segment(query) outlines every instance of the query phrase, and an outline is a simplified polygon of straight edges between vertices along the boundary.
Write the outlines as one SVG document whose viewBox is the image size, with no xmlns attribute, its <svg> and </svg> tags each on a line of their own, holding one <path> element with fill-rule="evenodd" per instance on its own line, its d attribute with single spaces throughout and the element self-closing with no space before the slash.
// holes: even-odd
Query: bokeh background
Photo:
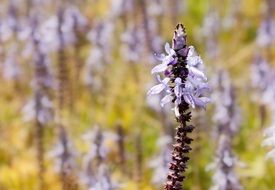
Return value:
<svg viewBox="0 0 275 190">
<path fill-rule="evenodd" d="M 209 169 L 216 156 L 219 123 L 215 118 L 218 106 L 224 102 L 217 100 L 218 83 L 216 79 L 221 71 L 228 74 L 223 78 L 234 85 L 234 106 L 238 107 L 238 121 L 230 115 L 226 117 L 237 126 L 238 130 L 232 139 L 232 151 L 238 161 L 234 166 L 234 172 L 244 189 L 274 190 L 275 163 L 265 156 L 272 147 L 262 147 L 265 131 L 271 125 L 275 114 L 274 103 L 275 79 L 274 75 L 275 7 L 275 0 L 88 0 L 2 0 L 0 7 L 0 181 L 0 190 L 39 190 L 43 189 L 62 190 L 74 189 L 105 190 L 121 189 L 130 190 L 141 189 L 147 190 L 160 189 L 167 171 L 172 138 L 176 124 L 171 106 L 159 107 L 160 96 L 146 97 L 147 90 L 156 83 L 156 78 L 150 74 L 151 68 L 159 62 L 154 59 L 154 53 L 164 53 L 164 44 L 171 41 L 176 23 L 183 23 L 187 32 L 188 44 L 194 46 L 204 62 L 208 79 L 212 87 L 212 102 L 205 111 L 194 110 L 192 122 L 196 127 L 192 135 L 194 139 L 184 186 L 186 190 L 205 190 L 214 185 L 212 178 L 214 171 Z"/>
</svg>

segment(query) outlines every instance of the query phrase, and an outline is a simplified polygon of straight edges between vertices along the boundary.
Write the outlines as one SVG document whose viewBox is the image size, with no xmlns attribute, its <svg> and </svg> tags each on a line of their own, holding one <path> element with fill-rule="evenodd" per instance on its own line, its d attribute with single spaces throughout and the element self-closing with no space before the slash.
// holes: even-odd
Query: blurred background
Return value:
<svg viewBox="0 0 275 190">
<path fill-rule="evenodd" d="M 273 150 L 275 142 L 275 58 L 275 0 L 92 0 L 2 0 L 0 8 L 0 190 L 87 190 L 112 190 L 116 189 L 131 190 L 146 190 L 161 189 L 166 178 L 176 122 L 170 104 L 162 108 L 159 103 L 161 96 L 146 96 L 147 92 L 157 81 L 150 71 L 158 62 L 154 57 L 154 53 L 164 53 L 164 43 L 171 42 L 176 24 L 181 22 L 186 28 L 188 45 L 193 45 L 204 61 L 206 73 L 212 89 L 210 106 L 204 111 L 194 110 L 192 122 L 196 128 L 192 135 L 193 139 L 187 176 L 184 186 L 186 190 L 224 189 L 217 188 L 223 179 L 228 178 L 236 180 L 243 189 L 253 190 L 257 189 L 266 190 L 274 189 L 275 169 L 275 149 Z M 231 137 L 226 156 L 221 157 L 221 146 L 218 139 L 222 134 Z M 230 171 L 225 178 L 221 166 L 224 161 L 227 165 Z"/>
</svg>

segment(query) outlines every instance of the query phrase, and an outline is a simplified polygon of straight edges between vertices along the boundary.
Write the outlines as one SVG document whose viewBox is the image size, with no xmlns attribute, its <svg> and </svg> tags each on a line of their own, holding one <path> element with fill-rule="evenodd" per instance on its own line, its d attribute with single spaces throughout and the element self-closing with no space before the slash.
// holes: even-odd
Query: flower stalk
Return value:
<svg viewBox="0 0 275 190">
<path fill-rule="evenodd" d="M 217 87 L 215 95 L 212 99 L 215 99 L 216 108 L 215 113 L 213 119 L 217 126 L 216 131 L 215 129 L 217 142 L 216 156 L 214 162 L 210 165 L 209 169 L 213 169 L 214 173 L 212 179 L 213 183 L 210 189 L 213 190 L 241 190 L 243 189 L 236 174 L 234 170 L 236 165 L 241 165 L 237 158 L 234 154 L 233 149 L 233 143 L 234 137 L 239 133 L 241 119 L 240 115 L 241 115 L 239 107 L 236 104 L 236 100 L 235 89 L 232 84 L 227 73 L 223 71 L 218 74 L 216 85 Z"/>
<path fill-rule="evenodd" d="M 186 177 L 184 174 L 187 168 L 187 163 L 189 159 L 188 154 L 191 150 L 190 145 L 193 139 L 188 136 L 193 131 L 194 127 L 188 123 L 191 119 L 191 113 L 189 109 L 191 107 L 205 108 L 209 100 L 207 97 L 203 97 L 204 93 L 209 90 L 208 84 L 206 83 L 207 79 L 203 72 L 203 63 L 200 57 L 196 53 L 193 46 L 187 46 L 186 41 L 187 38 L 185 30 L 182 24 L 178 24 L 175 30 L 171 49 L 168 43 L 165 45 L 165 49 L 168 55 L 161 54 L 156 56 L 158 60 L 163 62 L 152 69 L 152 74 L 157 73 L 161 73 L 166 77 L 163 79 L 158 75 L 159 84 L 151 88 L 148 93 L 150 95 L 159 93 L 165 90 L 166 94 L 164 98 L 161 101 L 161 106 L 164 106 L 165 104 L 170 102 L 174 104 L 174 108 L 176 119 L 179 125 L 176 129 L 175 138 L 172 154 L 172 160 L 169 166 L 170 173 L 169 171 L 165 185 L 166 190 L 182 190 L 182 183 Z"/>
<path fill-rule="evenodd" d="M 37 14 L 33 14 L 31 22 L 32 26 L 32 31 L 30 37 L 34 51 L 33 57 L 34 67 L 34 79 L 33 83 L 34 99 L 30 100 L 28 106 L 32 107 L 32 109 L 25 113 L 28 117 L 33 116 L 35 121 L 35 133 L 37 153 L 38 168 L 39 188 L 40 190 L 45 189 L 45 183 L 44 176 L 45 172 L 44 155 L 45 155 L 44 138 L 45 127 L 46 127 L 48 123 L 52 122 L 53 118 L 53 110 L 51 98 L 51 91 L 53 86 L 52 79 L 49 66 L 47 57 L 47 53 L 44 51 L 45 49 L 43 41 L 40 38 L 40 34 L 38 30 L 38 23 Z"/>
</svg>

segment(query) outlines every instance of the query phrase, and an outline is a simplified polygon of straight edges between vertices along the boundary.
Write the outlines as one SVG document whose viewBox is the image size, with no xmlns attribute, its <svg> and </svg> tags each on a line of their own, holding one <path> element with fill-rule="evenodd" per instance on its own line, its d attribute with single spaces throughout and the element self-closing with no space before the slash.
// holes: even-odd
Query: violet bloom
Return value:
<svg viewBox="0 0 275 190">
<path fill-rule="evenodd" d="M 264 134 L 265 138 L 262 144 L 264 146 L 270 146 L 272 147 L 270 151 L 267 153 L 266 158 L 268 159 L 272 159 L 275 163 L 275 105 L 274 101 L 275 95 L 275 87 L 274 83 L 275 79 L 275 70 L 272 71 L 274 72 L 270 72 L 273 74 L 271 79 L 267 85 L 267 87 L 265 91 L 264 91 L 262 95 L 265 102 L 269 107 L 271 110 L 272 123 L 269 127 L 265 129 Z"/>
<path fill-rule="evenodd" d="M 222 128 L 227 127 L 230 132 L 232 135 L 236 133 L 239 129 L 241 121 L 241 113 L 240 108 L 236 105 L 235 101 L 235 94 L 234 89 L 231 83 L 228 73 L 224 71 L 221 71 L 216 77 L 213 86 L 216 86 L 215 93 L 214 92 L 212 98 L 215 103 L 215 113 L 213 117 L 213 121 L 217 124 L 218 128 Z M 223 129 L 221 129 L 216 130 L 219 131 Z"/>
<path fill-rule="evenodd" d="M 87 39 L 97 48 L 105 55 L 104 58 L 105 59 L 104 62 L 105 64 L 110 62 L 112 51 L 113 45 L 112 41 L 113 36 L 114 28 L 115 27 L 112 19 L 108 18 L 105 18 L 104 20 L 100 22 L 98 20 L 95 24 L 93 28 L 87 35 Z"/>
<path fill-rule="evenodd" d="M 272 124 L 268 128 L 264 130 L 264 134 L 265 138 L 263 142 L 262 141 L 262 146 L 267 146 L 271 147 L 271 150 L 266 154 L 266 158 L 268 159 L 272 159 L 274 163 L 275 161 L 275 108 L 273 108 L 272 115 Z"/>
<path fill-rule="evenodd" d="M 85 65 L 83 79 L 85 84 L 89 86 L 93 87 L 94 90 L 98 91 L 102 89 L 103 87 L 103 81 L 102 77 L 100 73 L 104 72 L 104 67 L 105 69 L 106 64 L 111 63 L 112 52 L 113 46 L 112 40 L 114 29 L 114 24 L 112 19 L 108 18 L 107 18 L 102 22 L 96 22 L 92 30 L 88 33 L 87 37 L 93 46 L 91 47 L 89 55 Z"/>
<path fill-rule="evenodd" d="M 85 155 L 83 159 L 83 170 L 80 176 L 82 183 L 90 189 L 107 190 L 112 190 L 116 188 L 116 183 L 112 181 L 109 169 L 105 163 L 108 156 L 110 152 L 110 146 L 108 146 L 108 143 L 113 144 L 117 141 L 118 137 L 116 134 L 109 132 L 102 132 L 97 125 L 92 130 L 82 136 L 89 146 L 89 151 Z"/>
<path fill-rule="evenodd" d="M 266 47 L 271 45 L 275 43 L 275 22 L 272 18 L 268 18 L 264 20 L 263 20 L 258 30 L 257 37 L 256 41 L 259 46 L 262 47 Z"/>
<path fill-rule="evenodd" d="M 217 57 L 219 52 L 218 43 L 218 39 L 220 28 L 220 22 L 218 13 L 215 11 L 213 11 L 209 10 L 209 11 L 205 17 L 202 29 L 202 33 L 205 40 L 206 50 L 206 54 L 208 57 L 213 59 L 213 58 Z"/>
<path fill-rule="evenodd" d="M 168 43 L 165 46 L 166 55 L 162 54 L 156 57 L 163 63 L 156 66 L 152 70 L 152 74 L 161 73 L 165 76 L 163 80 L 159 77 L 160 84 L 157 85 L 151 88 L 148 93 L 150 95 L 157 94 L 163 91 L 167 92 L 166 95 L 161 101 L 162 106 L 167 103 L 170 102 L 174 103 L 174 109 L 177 122 L 178 120 L 179 125 L 176 130 L 175 144 L 173 145 L 172 158 L 169 167 L 170 172 L 169 172 L 165 186 L 165 189 L 170 190 L 182 190 L 182 182 L 185 178 L 184 173 L 187 167 L 187 162 L 189 159 L 188 154 L 191 149 L 190 144 L 192 140 L 188 135 L 188 133 L 193 132 L 194 126 L 186 124 L 191 120 L 191 112 L 189 112 L 189 105 L 193 108 L 197 107 L 200 108 L 205 108 L 207 103 L 211 100 L 203 95 L 210 90 L 207 83 L 206 84 L 207 79 L 203 72 L 203 63 L 200 57 L 195 51 L 193 46 L 187 47 L 185 30 L 182 24 L 178 24 L 174 33 L 172 49 Z"/>
<path fill-rule="evenodd" d="M 251 66 L 251 79 L 252 87 L 257 89 L 261 92 L 265 90 L 267 86 L 268 82 L 270 78 L 270 72 L 271 68 L 267 61 L 261 56 L 257 55 L 252 65 Z"/>
<path fill-rule="evenodd" d="M 152 183 L 158 186 L 160 186 L 164 184 L 167 176 L 169 172 L 169 164 L 171 161 L 171 151 L 172 153 L 171 146 L 172 140 L 170 136 L 166 135 L 164 135 L 159 138 L 157 142 L 158 147 L 160 150 L 159 154 L 153 159 L 149 162 L 149 167 L 153 168 L 153 170 Z"/>
<path fill-rule="evenodd" d="M 178 77 L 174 79 L 174 93 L 176 97 L 176 103 L 178 104 L 182 101 L 181 97 L 183 97 L 184 101 L 189 104 L 193 108 L 197 107 L 201 108 L 205 108 L 206 104 L 209 103 L 210 99 L 202 95 L 206 92 L 209 91 L 209 87 L 207 83 L 206 84 L 207 79 L 203 72 L 203 63 L 201 59 L 197 54 L 193 46 L 189 46 L 188 48 L 182 49 L 178 51 L 179 56 L 187 53 L 186 62 L 186 68 L 188 69 L 188 73 L 185 83 L 183 83 L 181 78 Z M 152 74 L 157 73 L 164 73 L 165 78 L 162 80 L 158 74 L 158 81 L 161 83 L 153 87 L 148 91 L 148 95 L 152 95 L 157 94 L 165 90 L 167 94 L 161 101 L 161 106 L 163 106 L 167 103 L 171 102 L 173 98 L 172 93 L 173 93 L 169 87 L 168 83 L 172 82 L 170 76 L 173 74 L 171 69 L 178 64 L 177 58 L 178 59 L 177 55 L 174 49 L 170 48 L 170 44 L 166 43 L 165 48 L 167 55 L 162 54 L 157 56 L 158 61 L 159 60 L 163 62 L 152 69 Z"/>
<path fill-rule="evenodd" d="M 70 175 L 77 167 L 76 159 L 77 157 L 77 153 L 75 147 L 74 147 L 72 142 L 68 136 L 66 129 L 62 126 L 59 126 L 59 132 L 58 141 L 55 145 L 53 149 L 49 152 L 49 157 L 54 158 L 55 165 L 54 165 L 56 172 L 57 172 L 61 175 L 66 175 L 66 174 Z"/>
<path fill-rule="evenodd" d="M 121 38 L 122 43 L 121 48 L 121 54 L 126 60 L 127 61 L 133 63 L 138 63 L 139 58 L 142 56 L 142 52 L 143 48 L 142 47 L 143 33 L 141 33 L 141 30 L 135 25 L 137 24 L 131 25 L 130 24 L 124 33 L 122 33 Z"/>
<path fill-rule="evenodd" d="M 6 59 L 3 64 L 3 76 L 5 80 L 14 80 L 18 79 L 18 78 L 21 74 L 21 67 L 20 69 L 19 64 L 16 56 L 18 52 L 18 48 L 16 44 L 13 44 L 10 48 L 7 56 Z"/>
<path fill-rule="evenodd" d="M 106 166 L 104 165 L 100 165 L 97 174 L 98 174 L 96 182 L 87 190 L 115 190 L 119 189 L 120 185 L 119 184 L 114 182 L 111 178 L 110 173 Z"/>
<path fill-rule="evenodd" d="M 53 121 L 53 104 L 51 95 L 54 88 L 54 84 L 53 77 L 51 71 L 51 66 L 45 45 L 41 39 L 41 33 L 37 30 L 39 26 L 33 26 L 33 30 L 31 34 L 28 39 L 29 42 L 30 40 L 33 57 L 34 66 L 35 70 L 35 74 L 34 78 L 32 82 L 32 86 L 34 91 L 35 97 L 29 100 L 27 104 L 23 107 L 23 121 L 30 121 L 35 118 L 42 125 L 48 124 Z"/>
<path fill-rule="evenodd" d="M 50 17 L 42 23 L 41 27 L 39 28 L 40 32 L 43 37 L 42 39 L 43 41 L 47 46 L 47 51 L 53 51 L 57 50 L 62 46 L 68 46 L 73 44 L 76 43 L 77 39 L 76 32 L 82 30 L 86 27 L 87 23 L 85 16 L 81 14 L 78 8 L 72 6 L 70 7 L 65 7 L 64 11 L 62 10 L 62 23 L 58 23 L 60 22 L 58 16 L 61 16 L 59 15 L 55 15 Z M 60 37 L 60 33 L 62 33 L 62 36 L 63 40 L 61 43 L 59 39 Z M 58 31 L 59 29 L 60 27 L 60 31 Z"/>
<path fill-rule="evenodd" d="M 217 88 L 215 91 L 216 92 L 213 96 L 214 103 L 215 101 L 216 107 L 215 114 L 213 119 L 216 124 L 216 128 L 215 132 L 218 145 L 216 149 L 216 156 L 214 162 L 207 167 L 215 172 L 212 178 L 213 186 L 209 189 L 214 190 L 226 190 L 230 189 L 239 190 L 243 189 L 239 182 L 238 178 L 234 171 L 235 166 L 240 163 L 234 154 L 232 149 L 233 149 L 232 141 L 237 134 L 239 130 L 240 126 L 240 111 L 236 104 L 235 97 L 235 93 L 234 89 L 226 72 L 220 72 L 217 78 L 216 84 Z"/>
</svg>

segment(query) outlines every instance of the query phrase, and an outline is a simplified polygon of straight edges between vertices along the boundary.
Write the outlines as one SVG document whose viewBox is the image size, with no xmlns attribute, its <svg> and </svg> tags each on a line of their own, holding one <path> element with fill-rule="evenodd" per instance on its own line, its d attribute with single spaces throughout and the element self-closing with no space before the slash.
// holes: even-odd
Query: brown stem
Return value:
<svg viewBox="0 0 275 190">
<path fill-rule="evenodd" d="M 182 190 L 182 182 L 183 182 L 185 178 L 184 173 L 186 171 L 187 167 L 187 163 L 189 159 L 188 154 L 191 150 L 190 143 L 191 143 L 193 139 L 189 137 L 188 138 L 188 133 L 192 132 L 194 128 L 192 125 L 187 125 L 187 123 L 191 118 L 191 114 L 190 112 L 186 113 L 188 109 L 188 104 L 184 103 L 180 104 L 179 106 L 179 110 L 180 116 L 176 118 L 179 123 L 179 125 L 176 130 L 175 140 L 176 140 L 174 144 L 173 143 L 172 160 L 170 163 L 169 169 L 170 171 L 167 177 L 167 181 L 165 185 L 165 189 L 168 190 Z"/>
</svg>

